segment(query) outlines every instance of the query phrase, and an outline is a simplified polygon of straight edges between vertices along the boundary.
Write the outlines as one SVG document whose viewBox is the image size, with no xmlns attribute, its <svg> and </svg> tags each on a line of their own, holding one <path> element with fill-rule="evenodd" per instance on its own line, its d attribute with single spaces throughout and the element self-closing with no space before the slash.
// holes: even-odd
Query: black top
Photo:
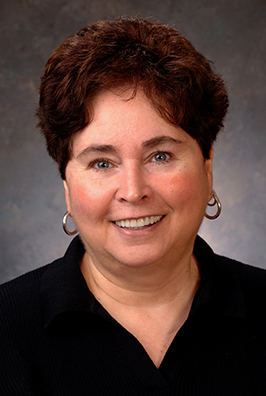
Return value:
<svg viewBox="0 0 266 396">
<path fill-rule="evenodd" d="M 77 236 L 69 246 L 65 256 L 42 268 L 35 270 L 1 286 L 0 291 L 0 396 L 7 396 L 51 396 L 110 395 L 139 396 L 143 395 L 158 396 L 179 395 L 194 396 L 254 396 L 266 394 L 266 271 L 248 266 L 224 257 L 217 256 L 203 240 L 197 237 L 194 252 L 199 262 L 201 273 L 201 282 L 195 297 L 189 317 L 177 334 L 167 352 L 158 370 L 139 342 L 107 313 L 90 292 L 78 266 L 85 249 Z"/>
</svg>

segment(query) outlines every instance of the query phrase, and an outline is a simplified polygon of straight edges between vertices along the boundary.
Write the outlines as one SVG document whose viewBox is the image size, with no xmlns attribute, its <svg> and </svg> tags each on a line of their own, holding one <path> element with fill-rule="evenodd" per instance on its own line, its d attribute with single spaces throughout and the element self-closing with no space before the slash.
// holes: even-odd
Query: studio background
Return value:
<svg viewBox="0 0 266 396">
<path fill-rule="evenodd" d="M 0 190 L 0 284 L 27 271 L 45 264 L 64 254 L 70 239 L 62 230 L 62 216 L 66 210 L 63 188 L 56 166 L 46 152 L 44 141 L 36 127 L 35 110 L 37 104 L 39 80 L 44 68 L 45 63 L 53 49 L 67 37 L 84 26 L 97 20 L 125 14 L 143 17 L 154 17 L 174 27 L 192 41 L 196 48 L 215 63 L 216 70 L 223 75 L 228 87 L 231 106 L 225 128 L 215 145 L 214 170 L 214 187 L 222 202 L 223 208 L 221 216 L 213 221 L 205 219 L 199 232 L 216 252 L 256 266 L 266 268 L 266 154 L 265 67 L 266 61 L 266 0 L 198 0 L 146 0 L 0 0 Z"/>
</svg>

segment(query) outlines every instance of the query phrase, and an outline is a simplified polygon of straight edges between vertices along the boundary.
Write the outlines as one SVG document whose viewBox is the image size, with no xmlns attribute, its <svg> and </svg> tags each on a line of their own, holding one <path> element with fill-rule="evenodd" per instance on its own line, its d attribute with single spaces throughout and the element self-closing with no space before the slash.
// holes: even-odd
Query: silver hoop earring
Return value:
<svg viewBox="0 0 266 396">
<path fill-rule="evenodd" d="M 78 231 L 76 229 L 73 231 L 69 231 L 67 227 L 67 222 L 68 216 L 71 216 L 69 212 L 67 211 L 63 217 L 62 222 L 63 229 L 67 235 L 71 236 L 76 234 Z"/>
<path fill-rule="evenodd" d="M 213 189 L 212 192 L 212 196 L 211 200 L 207 205 L 211 207 L 217 205 L 217 210 L 215 214 L 214 215 L 210 215 L 205 212 L 205 217 L 212 220 L 218 218 L 221 213 L 222 207 L 221 203 L 215 191 Z"/>
</svg>

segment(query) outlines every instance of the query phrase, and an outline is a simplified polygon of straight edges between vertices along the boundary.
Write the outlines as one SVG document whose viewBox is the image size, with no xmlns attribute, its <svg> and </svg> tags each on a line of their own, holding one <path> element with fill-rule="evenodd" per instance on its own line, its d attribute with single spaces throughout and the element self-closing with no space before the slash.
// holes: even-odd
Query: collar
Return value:
<svg viewBox="0 0 266 396">
<path fill-rule="evenodd" d="M 92 313 L 96 312 L 96 301 L 88 288 L 84 278 L 80 270 L 80 262 L 85 250 L 79 236 L 77 236 L 71 242 L 64 256 L 57 260 L 47 266 L 45 271 L 42 276 L 40 290 L 40 295 L 44 316 L 44 326 L 48 327 L 55 317 L 68 312 L 80 312 L 85 311 Z"/>
<path fill-rule="evenodd" d="M 73 313 L 88 314 L 97 314 L 104 317 L 109 320 L 116 323 L 114 319 L 110 316 L 98 302 L 88 288 L 80 269 L 80 262 L 85 251 L 84 247 L 78 235 L 72 241 L 63 257 L 48 265 L 42 276 L 40 288 L 40 297 L 43 311 L 44 323 L 45 328 L 49 327 L 55 320 Z M 199 287 L 194 299 L 190 314 L 191 316 L 205 304 L 210 303 L 214 306 L 215 311 L 228 316 L 233 316 L 243 318 L 245 315 L 245 306 L 243 297 L 239 282 L 233 268 L 229 264 L 230 260 L 214 254 L 212 250 L 204 240 L 197 236 L 194 249 L 194 253 L 199 263 L 201 274 L 201 279 Z"/>
<path fill-rule="evenodd" d="M 201 238 L 197 236 L 194 247 L 194 253 L 198 261 L 200 269 L 201 277 L 200 285 L 193 302 L 190 315 L 194 314 L 204 303 L 210 303 L 214 306 L 215 311 L 223 315 L 235 317 L 244 318 L 246 313 L 246 309 L 244 299 L 238 277 L 234 267 L 234 262 L 226 257 L 216 255 L 207 243 Z"/>
</svg>

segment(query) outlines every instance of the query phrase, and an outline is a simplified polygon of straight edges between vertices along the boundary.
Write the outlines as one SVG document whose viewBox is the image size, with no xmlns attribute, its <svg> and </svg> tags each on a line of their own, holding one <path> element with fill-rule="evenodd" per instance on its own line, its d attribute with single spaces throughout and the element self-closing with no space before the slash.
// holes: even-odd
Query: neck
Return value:
<svg viewBox="0 0 266 396">
<path fill-rule="evenodd" d="M 131 268 L 131 271 L 121 271 L 120 277 L 115 277 L 107 272 L 101 271 L 88 255 L 85 255 L 81 267 L 89 288 L 96 298 L 111 315 L 140 342 L 155 365 L 158 368 L 175 335 L 188 317 L 191 305 L 198 286 L 199 278 L 199 271 L 195 257 L 191 255 L 177 265 L 160 265 L 157 269 L 152 266 L 152 271 L 145 268 Z"/>
<path fill-rule="evenodd" d="M 171 304 L 172 300 L 181 303 L 191 298 L 193 298 L 199 282 L 199 274 L 198 265 L 195 257 L 191 254 L 186 257 L 179 263 L 168 263 L 168 265 L 163 265 L 159 263 L 152 266 L 144 267 L 122 268 L 118 275 L 112 272 L 108 272 L 104 266 L 100 266 L 86 252 L 81 264 L 81 270 L 90 290 L 101 303 L 104 306 L 112 303 L 129 307 L 140 308 Z"/>
</svg>

